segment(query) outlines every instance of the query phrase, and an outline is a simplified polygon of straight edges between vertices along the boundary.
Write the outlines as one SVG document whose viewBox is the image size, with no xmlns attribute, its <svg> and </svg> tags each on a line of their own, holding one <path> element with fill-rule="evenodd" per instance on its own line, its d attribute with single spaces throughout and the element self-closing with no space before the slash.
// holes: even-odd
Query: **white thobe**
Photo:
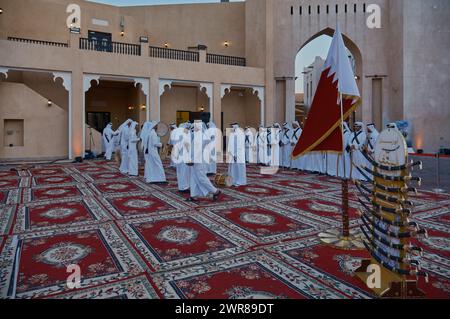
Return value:
<svg viewBox="0 0 450 319">
<path fill-rule="evenodd" d="M 282 156 L 280 144 L 281 136 L 281 130 L 277 128 L 275 129 L 274 129 L 272 134 L 270 134 L 270 140 L 269 138 L 270 148 L 270 165 L 273 167 L 280 167 L 281 163 L 281 160 Z"/>
<path fill-rule="evenodd" d="M 255 161 L 254 154 L 255 140 L 252 132 L 250 131 L 252 130 L 246 130 L 245 133 L 245 159 L 246 163 L 254 163 Z"/>
<path fill-rule="evenodd" d="M 281 143 L 282 143 L 281 150 L 282 153 L 281 158 L 281 166 L 285 168 L 290 168 L 291 166 L 291 157 L 292 149 L 291 142 L 292 134 L 293 132 L 289 129 L 282 131 L 283 136 L 282 134 Z"/>
<path fill-rule="evenodd" d="M 299 127 L 293 131 L 291 139 L 291 152 L 292 152 L 294 147 L 296 146 L 302 134 L 302 129 Z M 304 164 L 305 158 L 309 155 L 305 155 L 305 156 L 300 157 L 291 161 L 291 168 L 296 169 L 305 169 Z"/>
<path fill-rule="evenodd" d="M 216 143 L 216 133 L 212 128 L 211 130 L 207 130 L 207 135 L 208 133 L 211 142 L 208 144 L 209 162 L 208 164 L 207 162 L 207 173 L 210 174 L 217 174 L 217 164 Z"/>
<path fill-rule="evenodd" d="M 217 188 L 214 187 L 211 182 L 207 176 L 208 169 L 208 165 L 203 161 L 203 150 L 206 144 L 207 144 L 211 141 L 208 136 L 201 132 L 197 132 L 192 134 L 192 138 L 195 138 L 191 148 L 192 160 L 194 165 L 190 167 L 190 196 L 193 198 L 203 197 L 207 197 L 208 195 L 217 193 Z M 196 143 L 195 139 L 197 134 L 201 134 L 202 141 Z"/>
<path fill-rule="evenodd" d="M 176 171 L 178 187 L 179 191 L 186 191 L 190 189 L 190 174 L 191 168 L 185 163 L 190 160 L 190 154 L 191 136 L 190 131 L 185 131 L 177 137 L 177 141 L 174 140 L 174 147 L 172 153 L 172 159 L 176 164 Z"/>
<path fill-rule="evenodd" d="M 162 147 L 162 144 L 154 129 L 153 128 L 149 134 L 148 142 L 146 146 L 144 146 L 145 167 L 145 171 L 144 175 L 147 183 L 151 183 L 166 182 L 166 178 L 163 166 L 158 151 L 158 147 Z"/>
<path fill-rule="evenodd" d="M 122 128 L 120 132 L 120 145 L 121 159 L 120 172 L 123 174 L 127 174 L 129 171 L 129 159 L 128 155 L 129 141 L 129 127 L 127 126 L 123 128 Z"/>
<path fill-rule="evenodd" d="M 128 145 L 128 153 L 127 151 L 128 159 L 128 174 L 131 176 L 138 176 L 138 171 L 139 167 L 138 162 L 138 158 L 137 143 L 139 142 L 139 138 L 137 136 L 135 131 L 130 133 Z"/>
<path fill-rule="evenodd" d="M 352 160 L 353 164 L 352 171 L 352 179 L 359 180 L 366 180 L 364 176 L 359 172 L 356 166 L 360 168 L 364 173 L 366 173 L 363 168 L 363 166 L 367 166 L 367 161 L 362 153 L 364 149 L 366 142 L 366 136 L 365 132 L 361 130 L 361 131 L 353 133 L 351 137 L 350 146 L 354 146 L 355 148 L 352 153 Z M 369 173 L 365 174 L 370 177 Z"/>
<path fill-rule="evenodd" d="M 172 146 L 172 150 L 173 152 L 173 147 L 175 143 L 173 139 L 174 132 L 173 129 L 170 133 L 170 137 L 168 142 L 169 143 L 167 144 Z M 170 161 L 170 167 L 176 167 L 176 165 L 173 160 L 171 156 Z"/>
<path fill-rule="evenodd" d="M 111 160 L 113 151 L 114 151 L 114 138 L 112 129 L 108 126 L 103 132 L 103 142 L 105 146 L 105 157 L 107 160 Z"/>
<path fill-rule="evenodd" d="M 267 131 L 265 130 L 260 130 L 260 131 L 257 138 L 258 150 L 258 163 L 261 164 L 267 165 Z"/>
<path fill-rule="evenodd" d="M 230 160 L 229 164 L 228 173 L 232 180 L 233 186 L 243 186 L 247 185 L 246 167 L 245 160 L 245 150 L 241 147 L 245 145 L 245 141 L 239 141 L 239 137 L 237 133 L 234 132 L 230 134 L 228 146 L 228 152 L 230 156 Z M 241 137 L 245 138 L 244 136 Z"/>
</svg>

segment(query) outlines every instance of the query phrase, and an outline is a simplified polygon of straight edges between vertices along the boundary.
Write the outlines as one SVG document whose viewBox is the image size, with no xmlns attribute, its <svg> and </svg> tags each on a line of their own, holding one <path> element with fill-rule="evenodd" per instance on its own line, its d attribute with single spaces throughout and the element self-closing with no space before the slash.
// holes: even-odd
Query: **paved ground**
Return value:
<svg viewBox="0 0 450 319">
<path fill-rule="evenodd" d="M 428 190 L 432 190 L 437 188 L 437 159 L 428 157 L 417 156 L 412 158 L 415 160 L 419 160 L 423 162 L 423 170 L 421 171 L 416 170 L 412 172 L 412 175 L 421 177 L 423 180 L 422 189 Z M 439 162 L 440 162 L 440 168 L 439 172 L 440 180 L 440 188 L 446 191 L 446 193 L 450 193 L 450 158 L 441 158 Z"/>
</svg>

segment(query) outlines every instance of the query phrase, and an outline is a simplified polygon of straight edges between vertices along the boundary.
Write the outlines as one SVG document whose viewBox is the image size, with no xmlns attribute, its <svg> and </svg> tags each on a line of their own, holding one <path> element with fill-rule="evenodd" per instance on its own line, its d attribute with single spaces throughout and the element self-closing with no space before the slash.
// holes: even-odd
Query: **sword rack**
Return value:
<svg viewBox="0 0 450 319">
<path fill-rule="evenodd" d="M 410 220 L 413 203 L 407 199 L 410 192 L 418 192 L 415 188 L 409 186 L 408 183 L 415 182 L 420 186 L 421 180 L 410 175 L 410 171 L 415 167 L 421 168 L 421 162 L 408 163 L 408 155 L 406 150 L 401 152 L 403 159 L 399 160 L 399 149 L 393 149 L 386 148 L 381 150 L 381 156 L 375 152 L 374 158 L 366 152 L 362 153 L 373 168 L 363 167 L 366 173 L 373 176 L 372 185 L 356 182 L 356 186 L 361 195 L 359 199 L 361 207 L 358 212 L 360 216 L 360 229 L 363 235 L 364 245 L 370 254 L 372 259 L 363 260 L 361 267 L 356 270 L 355 274 L 366 283 L 371 275 L 368 271 L 369 265 L 378 265 L 380 270 L 380 284 L 371 290 L 381 298 L 403 299 L 408 298 L 424 298 L 426 294 L 418 288 L 419 278 L 424 278 L 428 283 L 428 274 L 421 270 L 420 261 L 423 254 L 423 249 L 411 243 L 411 239 L 421 236 L 427 236 L 427 232 L 416 223 Z M 392 144 L 393 131 L 390 135 L 384 135 L 384 140 Z M 402 143 L 405 143 L 403 137 L 396 137 Z M 383 142 L 381 134 L 378 143 Z"/>
</svg>

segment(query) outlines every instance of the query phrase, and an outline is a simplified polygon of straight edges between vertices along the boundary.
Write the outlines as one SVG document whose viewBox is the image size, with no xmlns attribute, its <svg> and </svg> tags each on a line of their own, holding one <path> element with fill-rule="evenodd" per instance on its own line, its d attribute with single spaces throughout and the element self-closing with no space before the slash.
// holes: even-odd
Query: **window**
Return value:
<svg viewBox="0 0 450 319">
<path fill-rule="evenodd" d="M 19 147 L 24 146 L 24 119 L 4 119 L 4 147 Z"/>
</svg>

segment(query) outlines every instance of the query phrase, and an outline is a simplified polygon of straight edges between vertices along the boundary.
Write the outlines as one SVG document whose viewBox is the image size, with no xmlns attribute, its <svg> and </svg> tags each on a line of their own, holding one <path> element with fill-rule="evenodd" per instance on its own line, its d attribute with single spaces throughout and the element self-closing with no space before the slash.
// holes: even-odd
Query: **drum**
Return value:
<svg viewBox="0 0 450 319">
<path fill-rule="evenodd" d="M 232 185 L 232 178 L 229 176 L 225 174 L 218 174 L 217 176 L 216 174 L 215 180 L 214 182 L 217 187 L 231 187 Z"/>
<path fill-rule="evenodd" d="M 169 132 L 169 126 L 166 124 L 162 122 L 160 122 L 157 127 L 156 132 L 159 137 L 163 137 L 167 135 Z"/>
</svg>

